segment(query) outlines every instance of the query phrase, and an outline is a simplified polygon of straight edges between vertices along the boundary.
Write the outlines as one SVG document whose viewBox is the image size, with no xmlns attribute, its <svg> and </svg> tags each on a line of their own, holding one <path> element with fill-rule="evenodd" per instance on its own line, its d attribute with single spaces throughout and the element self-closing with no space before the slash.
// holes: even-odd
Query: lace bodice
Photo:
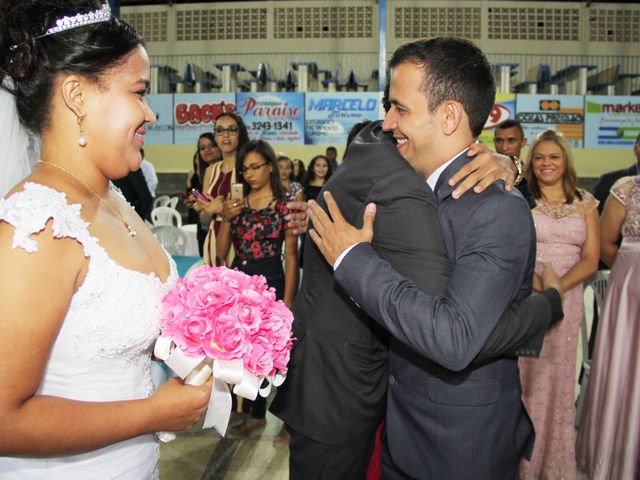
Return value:
<svg viewBox="0 0 640 480">
<path fill-rule="evenodd" d="M 631 176 L 621 178 L 615 183 L 611 189 L 611 194 L 625 206 L 627 211 L 626 216 L 621 231 L 623 238 L 627 238 L 640 239 L 640 176 Z"/>
<path fill-rule="evenodd" d="M 144 274 L 121 266 L 112 260 L 96 238 L 90 234 L 87 223 L 80 216 L 81 206 L 68 204 L 65 194 L 39 184 L 26 183 L 22 191 L 0 201 L 0 219 L 14 226 L 13 249 L 20 248 L 30 253 L 38 251 L 38 234 L 51 219 L 53 235 L 57 238 L 69 237 L 78 240 L 89 260 L 87 273 L 83 283 L 73 296 L 68 311 L 53 345 L 37 394 L 56 396 L 78 400 L 102 402 L 145 398 L 151 395 L 153 389 L 150 372 L 150 355 L 153 343 L 159 332 L 158 322 L 161 300 L 177 279 L 177 271 L 171 258 L 170 276 L 163 284 L 155 274 Z M 51 475 L 47 478 L 105 478 L 104 471 L 92 477 L 91 465 L 109 465 L 109 474 L 116 478 L 149 478 L 153 476 L 158 450 L 151 434 L 85 454 L 49 460 L 0 458 L 0 477 L 7 461 L 25 471 Z M 79 473 L 72 469 L 75 457 L 83 466 Z M 77 472 L 83 477 L 72 477 Z"/>
<path fill-rule="evenodd" d="M 587 236 L 587 229 L 585 219 L 585 213 L 597 207 L 598 201 L 589 193 L 581 189 L 582 199 L 575 198 L 572 204 L 554 204 L 548 203 L 543 200 L 538 200 L 537 206 L 532 211 L 536 228 L 537 244 L 537 250 L 536 263 L 539 271 L 544 262 L 553 262 L 559 275 L 563 275 L 579 260 L 582 248 Z"/>
</svg>

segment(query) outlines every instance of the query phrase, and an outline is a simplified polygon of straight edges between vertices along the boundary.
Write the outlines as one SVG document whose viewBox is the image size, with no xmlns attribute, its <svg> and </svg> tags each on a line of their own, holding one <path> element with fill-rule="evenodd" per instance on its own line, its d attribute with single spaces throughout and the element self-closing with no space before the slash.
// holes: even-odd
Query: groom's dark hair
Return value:
<svg viewBox="0 0 640 480">
<path fill-rule="evenodd" d="M 446 100 L 454 100 L 461 103 L 469 118 L 469 126 L 474 137 L 479 136 L 494 103 L 496 90 L 495 83 L 490 64 L 481 50 L 470 41 L 453 37 L 438 37 L 428 40 L 419 40 L 402 45 L 394 53 L 389 63 L 390 70 L 402 63 L 413 63 L 425 71 L 423 89 L 427 96 L 429 110 L 433 112 Z"/>
</svg>

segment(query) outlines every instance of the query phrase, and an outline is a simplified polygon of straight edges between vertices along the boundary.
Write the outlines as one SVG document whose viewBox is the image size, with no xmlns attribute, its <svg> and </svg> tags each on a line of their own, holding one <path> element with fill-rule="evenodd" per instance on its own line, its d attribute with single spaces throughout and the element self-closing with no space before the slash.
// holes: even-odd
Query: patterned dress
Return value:
<svg viewBox="0 0 640 480">
<path fill-rule="evenodd" d="M 267 207 L 259 210 L 248 208 L 243 209 L 231 222 L 231 232 L 233 244 L 236 254 L 233 266 L 249 274 L 260 274 L 264 275 L 270 287 L 276 289 L 277 298 L 282 298 L 284 294 L 284 277 L 281 259 L 282 245 L 284 240 L 286 223 L 285 216 L 288 211 L 283 200 L 276 200 Z"/>
<path fill-rule="evenodd" d="M 619 179 L 611 189 L 611 195 L 625 205 L 627 212 L 622 228 L 623 241 L 610 274 L 607 291 L 597 335 L 577 442 L 578 465 L 587 472 L 589 479 L 636 480 L 640 477 L 640 175 Z"/>
<path fill-rule="evenodd" d="M 582 283 L 565 293 L 563 301 L 564 319 L 547 332 L 539 358 L 519 358 L 523 395 L 523 400 L 534 425 L 536 433 L 535 445 L 531 461 L 521 462 L 518 478 L 523 479 L 559 480 L 576 478 L 574 430 L 575 414 L 575 379 L 577 340 L 583 312 Z M 544 263 L 551 262 L 557 274 L 561 277 L 580 261 L 582 248 L 587 236 L 586 213 L 596 208 L 598 203 L 593 196 L 581 189 L 582 199 L 574 198 L 573 204 L 549 204 L 540 199 L 533 212 L 537 235 L 536 274 L 541 274 Z"/>
</svg>

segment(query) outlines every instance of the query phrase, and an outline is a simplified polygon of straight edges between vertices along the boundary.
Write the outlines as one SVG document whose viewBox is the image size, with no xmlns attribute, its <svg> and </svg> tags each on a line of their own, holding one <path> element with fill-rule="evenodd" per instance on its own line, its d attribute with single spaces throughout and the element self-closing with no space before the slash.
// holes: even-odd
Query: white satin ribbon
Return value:
<svg viewBox="0 0 640 480">
<path fill-rule="evenodd" d="M 212 360 L 207 356 L 193 357 L 186 356 L 183 351 L 176 347 L 172 339 L 161 335 L 157 340 L 154 349 L 154 354 L 158 359 L 162 360 L 181 378 L 188 384 L 196 386 L 203 385 L 213 373 L 212 392 L 204 422 L 203 428 L 209 428 L 214 427 L 223 438 L 227 429 L 231 413 L 232 401 L 229 384 L 234 384 L 233 393 L 250 400 L 255 400 L 258 394 L 264 397 L 268 396 L 271 390 L 271 385 L 280 386 L 287 376 L 277 373 L 273 378 L 253 375 L 245 369 L 241 359 L 227 360 Z M 268 384 L 264 387 L 260 388 L 266 378 Z"/>
</svg>

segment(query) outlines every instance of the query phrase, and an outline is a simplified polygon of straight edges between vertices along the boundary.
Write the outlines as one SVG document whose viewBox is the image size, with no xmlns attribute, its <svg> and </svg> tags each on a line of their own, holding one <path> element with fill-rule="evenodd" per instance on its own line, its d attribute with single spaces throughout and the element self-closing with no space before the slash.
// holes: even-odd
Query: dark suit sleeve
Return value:
<svg viewBox="0 0 640 480">
<path fill-rule="evenodd" d="M 126 177 L 112 182 L 119 188 L 126 199 L 142 219 L 148 219 L 152 210 L 153 200 L 141 170 L 130 172 Z"/>
<path fill-rule="evenodd" d="M 454 234 L 445 240 L 454 243 L 450 247 L 455 254 L 453 273 L 443 297 L 428 296 L 418 289 L 415 284 L 396 272 L 386 261 L 381 260 L 369 244 L 359 244 L 346 255 L 335 273 L 336 280 L 366 312 L 385 327 L 394 337 L 425 357 L 451 370 L 461 370 L 467 367 L 478 354 L 504 312 L 520 291 L 527 273 L 532 244 L 530 236 L 521 234 L 533 228 L 526 205 L 519 197 L 516 202 L 508 200 L 515 197 L 493 195 L 478 199 L 457 200 L 451 218 L 455 218 Z"/>
<path fill-rule="evenodd" d="M 523 179 L 520 184 L 518 184 L 517 188 L 522 194 L 528 204 L 530 209 L 536 208 L 536 201 L 534 196 L 529 187 L 526 179 Z"/>
<path fill-rule="evenodd" d="M 599 202 L 598 208 L 600 215 L 602 212 L 611 187 L 615 181 L 615 172 L 611 172 L 600 177 L 600 178 L 594 187 L 593 192 L 594 196 Z"/>
<path fill-rule="evenodd" d="M 501 356 L 525 356 L 538 357 L 543 344 L 544 336 L 549 327 L 563 318 L 562 301 L 558 292 L 554 289 L 547 289 L 539 294 L 530 296 L 523 300 L 514 302 L 500 319 L 498 323 L 483 346 L 473 363 L 478 363 Z"/>
</svg>

